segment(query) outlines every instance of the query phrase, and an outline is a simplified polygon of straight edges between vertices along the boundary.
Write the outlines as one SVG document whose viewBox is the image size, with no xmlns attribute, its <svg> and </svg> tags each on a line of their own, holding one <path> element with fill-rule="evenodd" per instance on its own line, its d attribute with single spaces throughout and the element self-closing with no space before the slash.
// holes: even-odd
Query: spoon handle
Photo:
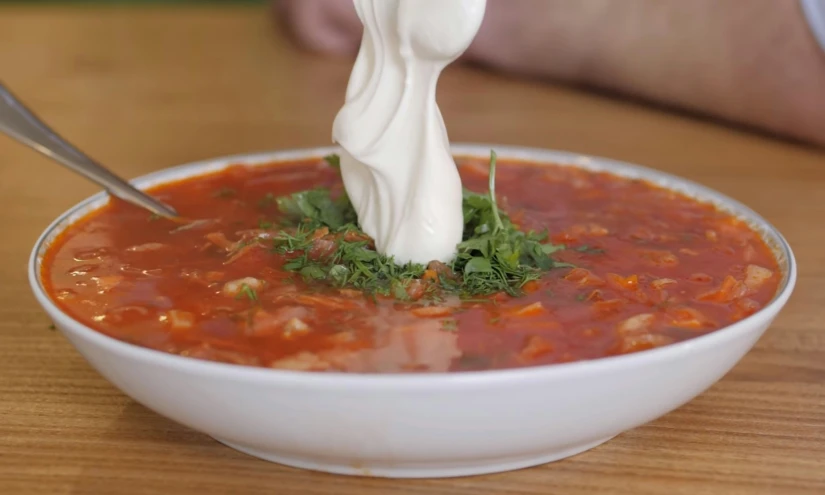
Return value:
<svg viewBox="0 0 825 495">
<path fill-rule="evenodd" d="M 56 161 L 103 187 L 111 194 L 164 217 L 177 217 L 175 210 L 147 195 L 99 164 L 67 142 L 52 130 L 21 103 L 4 85 L 0 82 L 0 131 Z"/>
</svg>

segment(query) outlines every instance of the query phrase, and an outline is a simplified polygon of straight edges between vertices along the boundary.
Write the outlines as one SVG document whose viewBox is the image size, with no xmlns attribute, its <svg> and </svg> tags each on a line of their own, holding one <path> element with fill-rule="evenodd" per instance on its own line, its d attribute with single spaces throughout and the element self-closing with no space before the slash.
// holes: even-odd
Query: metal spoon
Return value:
<svg viewBox="0 0 825 495">
<path fill-rule="evenodd" d="M 174 220 L 179 220 L 177 212 L 172 208 L 140 191 L 68 143 L 33 114 L 0 82 L 0 131 L 56 161 L 105 188 L 110 194 L 158 215 Z"/>
</svg>

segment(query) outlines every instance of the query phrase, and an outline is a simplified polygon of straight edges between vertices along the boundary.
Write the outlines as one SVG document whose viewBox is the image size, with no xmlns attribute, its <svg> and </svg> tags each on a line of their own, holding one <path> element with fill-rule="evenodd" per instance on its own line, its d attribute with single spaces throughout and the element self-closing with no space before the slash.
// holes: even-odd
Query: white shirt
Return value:
<svg viewBox="0 0 825 495">
<path fill-rule="evenodd" d="M 825 51 L 825 0 L 800 0 L 801 6 L 813 34 L 821 46 Z"/>
</svg>

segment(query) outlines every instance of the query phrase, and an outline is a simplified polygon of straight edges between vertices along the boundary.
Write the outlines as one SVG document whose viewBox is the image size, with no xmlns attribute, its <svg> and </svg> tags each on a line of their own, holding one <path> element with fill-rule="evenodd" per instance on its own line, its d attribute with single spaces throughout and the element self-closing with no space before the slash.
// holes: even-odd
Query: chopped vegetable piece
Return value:
<svg viewBox="0 0 825 495">
<path fill-rule="evenodd" d="M 574 282 L 581 286 L 600 286 L 605 284 L 604 280 L 585 268 L 574 268 L 564 278 L 569 281 Z"/>
<path fill-rule="evenodd" d="M 747 292 L 748 288 L 742 283 L 731 276 L 726 276 L 721 285 L 717 290 L 698 295 L 698 300 L 721 303 L 728 303 L 742 297 Z"/>
<path fill-rule="evenodd" d="M 528 360 L 532 360 L 543 355 L 553 352 L 553 346 L 543 338 L 540 336 L 533 336 L 528 339 L 526 344 L 520 353 L 520 357 Z"/>
<path fill-rule="evenodd" d="M 310 326 L 302 320 L 294 317 L 289 320 L 285 323 L 283 334 L 285 338 L 290 339 L 309 333 L 310 329 Z"/>
<path fill-rule="evenodd" d="M 670 278 L 659 278 L 661 279 L 656 279 L 650 282 L 651 287 L 655 289 L 660 290 L 664 288 L 679 283 L 675 280 Z"/>
<path fill-rule="evenodd" d="M 677 327 L 691 329 L 700 329 L 712 327 L 712 322 L 701 312 L 698 309 L 684 306 L 668 309 L 668 314 L 671 318 L 670 325 Z"/>
<path fill-rule="evenodd" d="M 188 330 L 193 328 L 196 321 L 195 316 L 192 312 L 177 310 L 170 310 L 166 312 L 166 320 L 171 328 L 175 330 Z"/>
<path fill-rule="evenodd" d="M 755 265 L 750 264 L 746 268 L 746 272 L 744 284 L 750 292 L 758 290 L 773 276 L 773 272 L 771 270 Z"/>
<path fill-rule="evenodd" d="M 512 315 L 522 317 L 531 316 L 535 316 L 540 315 L 546 312 L 545 308 L 541 302 L 535 302 L 528 305 L 518 308 L 512 312 Z"/>
<path fill-rule="evenodd" d="M 639 314 L 628 318 L 619 324 L 617 332 L 622 335 L 634 334 L 644 332 L 650 329 L 655 319 L 655 315 L 647 313 L 649 314 Z"/>
<path fill-rule="evenodd" d="M 303 306 L 291 305 L 279 307 L 273 310 L 259 310 L 254 313 L 246 328 L 246 334 L 252 336 L 259 337 L 277 335 L 284 335 L 291 332 L 287 327 L 288 323 L 294 320 L 301 321 L 306 327 L 306 331 L 310 328 L 302 321 L 310 316 L 310 310 Z M 291 330 L 296 330 L 299 325 L 293 324 Z"/>
</svg>

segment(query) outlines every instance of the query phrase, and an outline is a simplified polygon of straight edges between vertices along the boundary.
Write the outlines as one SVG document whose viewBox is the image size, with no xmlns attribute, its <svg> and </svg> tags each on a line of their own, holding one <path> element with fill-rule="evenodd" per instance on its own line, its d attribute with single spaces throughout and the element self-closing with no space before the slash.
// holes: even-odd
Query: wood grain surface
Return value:
<svg viewBox="0 0 825 495">
<path fill-rule="evenodd" d="M 27 257 L 34 240 L 53 218 L 97 188 L 5 138 L 0 138 L 0 298 L 0 494 L 387 494 L 670 494 L 825 494 L 825 198 L 825 152 L 684 116 L 551 85 L 507 79 L 475 69 L 450 68 L 439 87 L 440 103 L 454 141 L 492 142 L 564 149 L 636 162 L 697 180 L 748 204 L 776 225 L 789 238 L 801 268 L 796 292 L 771 329 L 735 369 L 711 389 L 677 411 L 584 454 L 549 465 L 505 474 L 449 480 L 399 481 L 325 475 L 283 467 L 240 454 L 155 414 L 126 397 L 92 370 L 50 323 L 31 295 L 26 278 Z M 231 153 L 328 144 L 332 118 L 342 101 L 350 62 L 307 55 L 293 48 L 261 7 L 0 7 L 0 77 L 70 140 L 129 178 L 180 163 Z"/>
</svg>

